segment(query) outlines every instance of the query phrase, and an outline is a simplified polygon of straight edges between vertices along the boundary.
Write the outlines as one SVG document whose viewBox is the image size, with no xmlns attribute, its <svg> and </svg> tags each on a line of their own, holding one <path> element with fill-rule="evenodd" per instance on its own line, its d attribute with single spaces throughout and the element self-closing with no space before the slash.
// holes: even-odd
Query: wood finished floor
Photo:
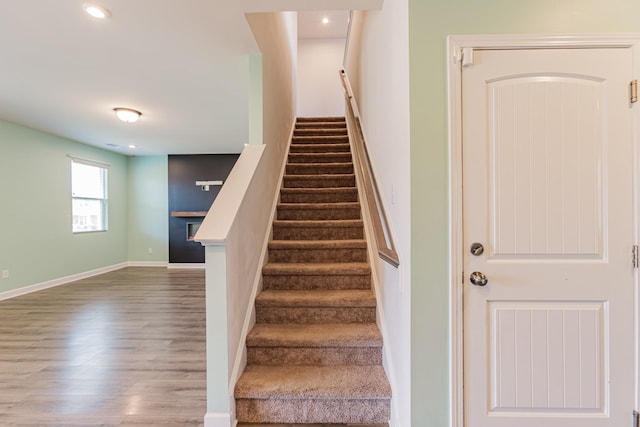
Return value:
<svg viewBox="0 0 640 427">
<path fill-rule="evenodd" d="M 126 268 L 117 271 L 0 302 L 0 426 L 4 427 L 155 426 L 202 426 L 206 410 L 204 270 L 168 270 L 164 268 Z"/>
</svg>

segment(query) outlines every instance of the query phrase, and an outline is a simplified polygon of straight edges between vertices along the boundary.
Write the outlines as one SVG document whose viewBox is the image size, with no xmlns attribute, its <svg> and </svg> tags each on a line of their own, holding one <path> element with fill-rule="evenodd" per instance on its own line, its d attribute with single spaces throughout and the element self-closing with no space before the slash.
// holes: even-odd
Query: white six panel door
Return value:
<svg viewBox="0 0 640 427">
<path fill-rule="evenodd" d="M 633 122 L 629 100 L 629 84 L 632 78 L 632 49 L 612 49 L 486 50 L 474 52 L 474 64 L 462 71 L 463 117 L 464 293 L 464 365 L 465 427 L 525 426 L 630 426 L 634 402 L 634 273 L 631 256 L 634 241 L 633 194 Z M 469 279 L 471 272 L 482 272 L 489 282 L 484 286 L 473 285 Z M 477 257 L 468 250 L 474 242 L 484 245 L 484 252 Z"/>
</svg>

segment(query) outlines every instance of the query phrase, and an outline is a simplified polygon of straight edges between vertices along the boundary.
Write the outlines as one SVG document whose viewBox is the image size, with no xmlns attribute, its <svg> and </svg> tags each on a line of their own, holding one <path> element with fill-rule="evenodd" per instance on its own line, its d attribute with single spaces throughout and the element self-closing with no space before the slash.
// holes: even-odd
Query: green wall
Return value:
<svg viewBox="0 0 640 427">
<path fill-rule="evenodd" d="M 449 324 L 448 229 L 447 111 L 446 36 L 458 34 L 535 33 L 640 32 L 640 2 L 629 0 L 530 0 L 524 1 L 502 0 L 409 0 L 411 117 L 412 280 L 412 427 L 449 426 L 449 387 L 448 380 L 449 358 L 448 328 L 442 326 Z"/>
<path fill-rule="evenodd" d="M 128 176 L 127 157 L 5 122 L 0 121 L 0 220 L 0 270 L 9 270 L 9 279 L 0 279 L 0 292 L 6 291 L 116 264 L 127 261 L 127 190 Z M 108 187 L 109 231 L 103 232 L 73 234 L 71 230 L 70 160 L 69 155 L 111 164 L 109 168 Z"/>
<path fill-rule="evenodd" d="M 128 247 L 128 260 L 137 263 L 166 263 L 168 259 L 168 156 L 156 156 L 128 157 L 129 187 L 129 198 L 128 221 L 129 232 Z M 149 249 L 153 250 L 151 255 Z"/>
<path fill-rule="evenodd" d="M 157 264 L 165 264 L 168 259 L 167 156 L 128 157 L 0 120 L 0 193 L 2 197 L 0 204 L 0 271 L 9 269 L 9 279 L 0 279 L 0 293 L 126 262 Z M 102 232 L 73 234 L 71 230 L 70 160 L 69 155 L 110 164 L 108 171 L 108 231 Z"/>
</svg>

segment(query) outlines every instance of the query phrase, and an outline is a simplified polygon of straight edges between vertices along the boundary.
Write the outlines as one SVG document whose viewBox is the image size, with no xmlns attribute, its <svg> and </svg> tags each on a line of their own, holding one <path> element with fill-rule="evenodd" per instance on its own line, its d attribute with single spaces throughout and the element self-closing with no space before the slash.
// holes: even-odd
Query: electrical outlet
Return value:
<svg viewBox="0 0 640 427">
<path fill-rule="evenodd" d="M 153 253 L 153 249 L 152 248 L 148 248 L 148 254 L 152 254 Z"/>
<path fill-rule="evenodd" d="M 2 279 L 8 279 L 9 277 L 9 270 L 3 270 L 2 273 Z"/>
</svg>

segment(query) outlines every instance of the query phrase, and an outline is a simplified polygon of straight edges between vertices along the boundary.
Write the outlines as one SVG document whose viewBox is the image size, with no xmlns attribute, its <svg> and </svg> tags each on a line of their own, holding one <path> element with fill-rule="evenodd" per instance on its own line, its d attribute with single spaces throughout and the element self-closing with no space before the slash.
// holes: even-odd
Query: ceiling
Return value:
<svg viewBox="0 0 640 427">
<path fill-rule="evenodd" d="M 297 13 L 297 19 L 298 39 L 336 38 L 345 38 L 348 30 L 349 11 L 302 11 Z M 324 18 L 329 19 L 326 24 L 322 23 Z"/>
<path fill-rule="evenodd" d="M 241 0 L 100 0 L 99 4 L 110 11 L 110 19 L 98 20 L 85 13 L 82 0 L 0 0 L 0 119 L 128 155 L 215 153 L 237 153 L 248 140 L 248 54 L 259 53 L 245 18 Z M 338 37 L 346 32 L 348 12 L 332 13 L 314 11 L 301 13 L 298 28 L 300 37 Z M 112 110 L 117 107 L 129 107 L 143 112 L 140 120 L 132 125 L 118 121 Z M 316 24 L 325 15 L 329 16 L 331 25 Z"/>
</svg>

